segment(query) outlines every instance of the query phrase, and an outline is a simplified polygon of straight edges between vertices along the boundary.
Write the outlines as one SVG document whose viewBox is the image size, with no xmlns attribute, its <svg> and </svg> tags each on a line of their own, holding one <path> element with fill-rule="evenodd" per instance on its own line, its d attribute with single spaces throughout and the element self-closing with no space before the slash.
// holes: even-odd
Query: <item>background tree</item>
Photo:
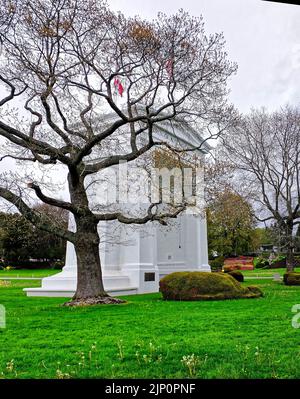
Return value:
<svg viewBox="0 0 300 399">
<path fill-rule="evenodd" d="M 200 136 L 216 137 L 230 125 L 235 117 L 232 106 L 226 104 L 227 91 L 226 82 L 236 69 L 236 65 L 230 63 L 224 50 L 224 39 L 221 34 L 205 35 L 202 19 L 192 17 L 182 11 L 170 17 L 161 14 L 151 22 L 111 12 L 105 4 L 98 0 L 32 0 L 28 2 L 5 0 L 0 4 L 0 37 L 2 45 L 2 60 L 0 70 L 0 80 L 8 92 L 0 101 L 1 110 L 0 135 L 8 146 L 2 147 L 3 157 L 11 157 L 23 163 L 34 163 L 44 170 L 44 180 L 22 175 L 4 175 L 1 179 L 0 196 L 16 206 L 25 217 L 37 226 L 72 242 L 77 256 L 77 289 L 72 304 L 85 303 L 120 302 L 116 299 L 109 298 L 103 286 L 99 249 L 99 234 L 97 229 L 99 221 L 117 221 L 128 224 L 142 224 L 155 221 L 165 224 L 168 218 L 175 217 L 185 210 L 186 202 L 176 206 L 169 204 L 152 203 L 143 215 L 131 215 L 119 209 L 109 212 L 99 208 L 95 212 L 90 206 L 86 189 L 88 177 L 124 161 L 134 161 L 153 149 L 167 146 L 177 152 L 186 150 L 158 139 L 154 133 L 160 124 L 180 119 L 193 125 L 199 133 L 199 143 L 187 151 L 201 148 L 202 143 Z M 44 203 L 67 210 L 74 216 L 76 232 L 65 230 L 31 208 L 28 196 L 33 195 Z M 60 200 L 46 182 L 51 178 L 51 165 L 59 165 L 67 177 L 69 200 Z M 10 105 L 19 105 L 15 113 Z M 110 112 L 111 119 L 103 117 Z"/>
<path fill-rule="evenodd" d="M 251 243 L 252 251 L 255 252 L 259 252 L 261 249 L 262 245 L 267 245 L 271 246 L 276 244 L 278 242 L 277 241 L 273 234 L 272 228 L 266 227 L 256 227 L 251 233 Z"/>
<path fill-rule="evenodd" d="M 298 224 L 296 233 L 295 238 L 295 250 L 298 252 L 300 252 L 300 224 Z"/>
<path fill-rule="evenodd" d="M 0 239 L 1 257 L 5 262 L 15 266 L 15 264 L 30 267 L 29 259 L 35 259 L 46 260 L 52 262 L 56 260 L 63 260 L 65 255 L 66 245 L 66 240 L 52 234 L 46 231 L 40 230 L 33 225 L 19 213 L 2 213 L 0 215 Z M 64 228 L 67 228 L 68 222 L 68 212 L 62 209 L 49 206 L 44 204 L 34 207 L 35 211 L 41 213 L 45 217 L 53 220 Z"/>
<path fill-rule="evenodd" d="M 215 251 L 219 255 L 224 256 L 239 255 L 247 253 L 252 250 L 251 236 L 253 233 L 255 221 L 252 207 L 245 199 L 238 194 L 230 190 L 226 190 L 219 193 L 210 204 L 207 209 L 208 235 L 208 244 L 210 255 L 212 255 Z"/>
<path fill-rule="evenodd" d="M 204 167 L 205 191 L 205 200 L 208 205 L 212 204 L 219 199 L 219 196 L 225 193 L 231 193 L 235 192 L 234 182 L 233 178 L 235 173 L 235 169 L 231 162 L 223 158 L 222 154 L 220 151 L 219 146 L 214 147 L 209 154 L 206 159 Z"/>
<path fill-rule="evenodd" d="M 32 225 L 29 226 L 29 222 L 19 214 L 13 214 L 1 213 L 0 216 L 1 227 L 0 228 L 0 236 L 1 258 L 4 260 L 17 261 L 27 259 L 29 258 L 29 253 L 33 248 L 33 244 L 31 240 L 32 236 Z"/>
<path fill-rule="evenodd" d="M 282 241 L 281 249 L 287 253 L 287 271 L 293 271 L 294 265 L 295 231 L 300 222 L 300 115 L 299 110 L 288 106 L 277 112 L 269 113 L 265 110 L 253 110 L 249 115 L 242 117 L 240 123 L 230 130 L 229 136 L 225 137 L 224 142 L 227 153 L 227 158 L 236 168 L 242 192 L 246 193 L 255 202 L 255 212 L 259 221 L 267 223 L 273 221 L 279 230 Z"/>
</svg>

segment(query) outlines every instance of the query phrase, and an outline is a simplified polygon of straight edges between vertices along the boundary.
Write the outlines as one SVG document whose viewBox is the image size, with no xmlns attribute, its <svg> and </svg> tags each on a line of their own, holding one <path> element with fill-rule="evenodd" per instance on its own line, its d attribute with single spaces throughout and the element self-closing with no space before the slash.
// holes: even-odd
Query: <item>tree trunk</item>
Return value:
<svg viewBox="0 0 300 399">
<path fill-rule="evenodd" d="M 289 246 L 287 251 L 286 262 L 286 268 L 287 272 L 292 272 L 294 271 L 295 263 L 294 255 L 293 251 L 293 247 L 291 247 Z"/>
<path fill-rule="evenodd" d="M 99 244 L 94 234 L 86 234 L 85 237 L 82 236 L 75 245 L 75 249 L 77 258 L 77 287 L 74 299 L 80 299 L 92 297 L 103 297 L 108 296 L 104 289 L 102 275 L 99 252 Z"/>
<path fill-rule="evenodd" d="M 293 227 L 291 226 L 288 227 L 287 236 L 287 245 L 286 264 L 286 268 L 287 272 L 293 272 L 294 270 L 295 265 L 294 252 L 294 248 L 293 231 Z"/>
<path fill-rule="evenodd" d="M 77 258 L 77 288 L 74 296 L 72 300 L 65 304 L 70 306 L 100 304 L 121 303 L 126 302 L 117 298 L 112 298 L 105 292 L 103 282 L 100 258 L 99 249 L 99 245 L 100 241 L 97 229 L 97 223 L 90 215 L 85 217 L 75 217 L 77 230 L 76 231 L 76 240 L 74 244 Z"/>
</svg>

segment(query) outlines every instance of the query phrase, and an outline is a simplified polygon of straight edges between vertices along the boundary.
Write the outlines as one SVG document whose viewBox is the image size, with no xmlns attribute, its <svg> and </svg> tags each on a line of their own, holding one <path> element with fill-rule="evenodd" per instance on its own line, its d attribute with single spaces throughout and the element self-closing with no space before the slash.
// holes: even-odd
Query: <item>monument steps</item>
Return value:
<svg viewBox="0 0 300 399">
<path fill-rule="evenodd" d="M 71 275 L 63 271 L 53 276 L 42 279 L 42 286 L 33 288 L 25 288 L 24 290 L 28 296 L 35 296 L 58 297 L 73 297 L 76 289 L 76 275 Z M 106 275 L 103 276 L 104 287 L 107 292 L 113 296 L 126 295 L 136 294 L 138 290 L 138 287 L 133 286 L 128 275 L 124 275 L 119 272 L 118 274 Z"/>
<path fill-rule="evenodd" d="M 36 297 L 73 297 L 75 290 L 63 289 L 46 289 L 41 287 L 39 288 L 25 288 L 24 291 L 26 292 L 27 296 Z M 138 288 L 136 287 L 129 287 L 125 288 L 116 288 L 108 289 L 107 292 L 112 296 L 119 296 L 132 295 L 137 294 Z"/>
</svg>

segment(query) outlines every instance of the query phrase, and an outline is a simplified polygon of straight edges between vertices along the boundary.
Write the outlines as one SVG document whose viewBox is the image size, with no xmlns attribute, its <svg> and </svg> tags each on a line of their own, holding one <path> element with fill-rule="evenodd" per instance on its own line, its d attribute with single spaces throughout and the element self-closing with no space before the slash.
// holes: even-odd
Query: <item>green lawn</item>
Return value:
<svg viewBox="0 0 300 399">
<path fill-rule="evenodd" d="M 7 328 L 0 330 L 0 377 L 5 378 L 16 378 L 121 377 L 177 378 L 193 376 L 203 378 L 300 378 L 300 329 L 294 329 L 291 325 L 292 316 L 291 307 L 300 301 L 300 287 L 287 287 L 271 280 L 248 280 L 246 284 L 255 284 L 260 286 L 265 294 L 265 298 L 202 302 L 166 302 L 161 300 L 160 294 L 129 296 L 127 304 L 77 308 L 60 307 L 64 300 L 60 298 L 27 298 L 21 290 L 28 285 L 28 281 L 10 281 L 0 288 L 0 303 L 6 306 L 7 314 Z M 187 367 L 181 362 L 182 357 L 194 354 L 199 357 L 199 363 L 189 372 Z M 38 286 L 40 281 L 31 281 L 29 286 Z"/>
<path fill-rule="evenodd" d="M 46 269 L 28 270 L 30 269 L 14 269 L 12 270 L 0 270 L 0 280 L 2 276 L 3 277 L 27 277 L 41 278 L 53 275 L 60 272 L 60 270 Z"/>
<path fill-rule="evenodd" d="M 278 269 L 260 269 L 248 270 L 244 270 L 240 271 L 245 275 L 243 276 L 252 277 L 272 277 L 274 274 L 279 273 L 282 277 L 286 270 L 285 268 L 280 268 Z M 300 268 L 295 268 L 296 273 L 297 272 L 300 272 Z"/>
</svg>

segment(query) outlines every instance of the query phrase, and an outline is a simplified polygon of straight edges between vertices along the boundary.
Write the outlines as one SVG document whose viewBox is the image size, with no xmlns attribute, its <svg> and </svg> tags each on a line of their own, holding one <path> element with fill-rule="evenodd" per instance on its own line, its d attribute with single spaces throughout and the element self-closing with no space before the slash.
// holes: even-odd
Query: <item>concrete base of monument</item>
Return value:
<svg viewBox="0 0 300 399">
<path fill-rule="evenodd" d="M 159 282 L 158 268 L 148 263 L 142 264 L 129 263 L 124 265 L 122 271 L 112 267 L 108 267 L 103 273 L 103 281 L 106 292 L 112 296 L 132 295 L 134 294 L 158 292 Z M 28 296 L 51 297 L 73 297 L 76 289 L 77 281 L 77 273 L 76 266 L 65 266 L 61 272 L 55 275 L 48 277 L 42 279 L 42 287 L 26 288 L 24 290 Z"/>
<path fill-rule="evenodd" d="M 73 267 L 65 267 L 62 272 L 50 277 L 42 278 L 42 287 L 26 288 L 24 290 L 28 296 L 51 297 L 73 297 L 76 289 L 77 275 Z M 129 277 L 120 273 L 111 273 L 113 274 L 103 276 L 103 280 L 105 289 L 111 296 L 116 296 L 136 294 L 138 291 L 138 287 L 132 285 Z"/>
<path fill-rule="evenodd" d="M 137 264 L 133 263 L 124 265 L 122 272 L 117 270 L 104 271 L 103 279 L 105 291 L 112 296 L 120 296 L 159 292 L 159 280 L 165 275 L 175 271 L 200 271 L 211 272 L 209 265 L 203 265 L 198 268 L 192 269 L 178 266 L 174 271 L 174 264 L 173 268 L 165 267 L 159 268 L 149 264 Z M 24 290 L 28 296 L 43 297 L 73 297 L 76 289 L 77 275 L 75 266 L 65 266 L 61 272 L 55 275 L 49 277 L 43 278 L 41 287 L 25 288 Z"/>
<path fill-rule="evenodd" d="M 27 292 L 27 296 L 34 297 L 60 297 L 71 298 L 74 296 L 75 290 L 61 289 L 48 289 L 48 290 L 41 288 L 29 288 L 23 290 Z M 137 288 L 131 287 L 124 289 L 118 289 L 118 288 L 107 290 L 107 293 L 112 296 L 123 296 L 137 294 Z"/>
</svg>

